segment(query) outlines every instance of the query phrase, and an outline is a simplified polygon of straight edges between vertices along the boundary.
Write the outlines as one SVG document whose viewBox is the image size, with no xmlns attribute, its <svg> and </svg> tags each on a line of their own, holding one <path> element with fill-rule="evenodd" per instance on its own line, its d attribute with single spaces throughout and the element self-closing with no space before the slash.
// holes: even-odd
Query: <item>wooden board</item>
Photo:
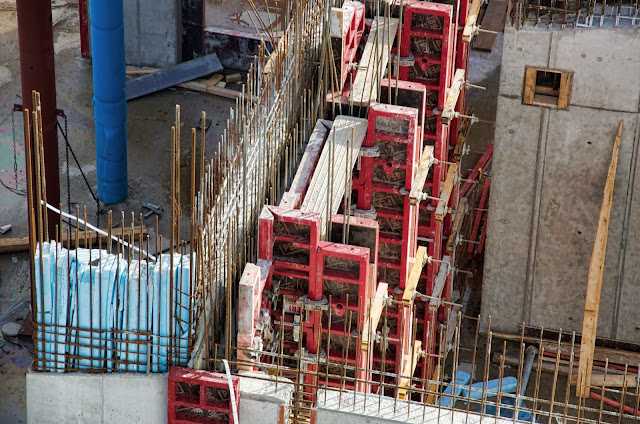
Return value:
<svg viewBox="0 0 640 424">
<path fill-rule="evenodd" d="M 377 331 L 377 327 L 384 307 L 384 304 L 388 290 L 388 283 L 379 283 L 375 296 L 371 303 L 371 306 L 367 315 L 363 328 L 364 329 L 361 347 L 362 351 L 368 351 L 370 343 L 369 342 L 373 334 Z"/>
<path fill-rule="evenodd" d="M 403 355 L 400 377 L 398 383 L 399 389 L 398 394 L 401 399 L 405 399 L 407 395 L 407 391 L 404 388 L 409 386 L 410 381 L 413 374 L 417 365 L 418 361 L 420 357 L 421 347 L 422 342 L 418 340 L 414 342 L 413 349 L 409 354 Z"/>
<path fill-rule="evenodd" d="M 440 265 L 439 271 L 435 279 L 434 285 L 430 301 L 429 302 L 429 310 L 433 312 L 440 306 L 440 298 L 450 271 L 449 261 L 451 257 L 447 256 L 443 256 L 443 261 Z"/>
<path fill-rule="evenodd" d="M 617 165 L 623 122 L 620 121 L 617 134 L 614 142 L 611 161 L 609 167 L 607 176 L 592 255 L 589 268 L 583 320 L 582 336 L 578 376 L 578 383 L 576 389 L 576 396 L 588 397 L 590 393 L 588 385 L 582 382 L 591 382 L 591 376 L 599 310 L 602 281 L 608 234 L 609 223 Z"/>
<path fill-rule="evenodd" d="M 449 166 L 443 186 L 440 195 L 440 199 L 438 202 L 435 212 L 435 219 L 438 221 L 442 221 L 446 214 L 446 210 L 456 177 L 458 168 L 457 164 L 454 163 Z"/>
<path fill-rule="evenodd" d="M 475 34 L 476 27 L 482 2 L 482 0 L 473 0 L 469 10 L 462 37 L 462 41 L 465 43 L 469 43 Z"/>
<path fill-rule="evenodd" d="M 372 24 L 370 33 L 365 45 L 361 60 L 358 66 L 357 73 L 351 91 L 351 98 L 355 106 L 367 106 L 372 102 L 377 100 L 377 93 L 380 82 L 387 71 L 387 67 L 391 48 L 395 39 L 399 20 L 395 18 L 391 18 L 377 17 Z"/>
<path fill-rule="evenodd" d="M 468 205 L 468 198 L 462 198 L 459 203 L 454 215 L 452 227 L 451 232 L 448 238 L 446 248 L 447 252 L 453 252 L 456 246 L 458 235 L 462 226 L 463 221 L 467 211 Z"/>
<path fill-rule="evenodd" d="M 627 365 L 633 367 L 637 367 L 640 363 L 640 354 L 636 353 L 619 350 L 596 347 L 594 350 L 593 360 L 604 363 L 608 360 L 609 364 L 614 364 L 622 366 Z M 564 342 L 561 343 L 558 349 L 558 342 L 544 341 L 540 344 L 545 350 L 547 352 L 554 354 L 559 350 L 561 355 L 570 356 L 571 354 L 571 344 Z M 580 356 L 580 346 L 576 344 L 573 348 L 574 360 L 577 361 Z"/>
<path fill-rule="evenodd" d="M 413 298 L 413 294 L 417 286 L 423 268 L 427 261 L 427 248 L 424 246 L 419 246 L 417 250 L 415 258 L 410 258 L 411 266 L 409 275 L 406 281 L 405 289 L 403 294 L 402 301 L 406 304 L 410 303 Z"/>
<path fill-rule="evenodd" d="M 418 166 L 418 170 L 413 181 L 409 196 L 409 203 L 412 205 L 418 205 L 430 168 L 434 161 L 434 146 L 425 146 Z"/>
<path fill-rule="evenodd" d="M 334 121 L 319 160 L 300 208 L 304 212 L 316 212 L 321 215 L 324 229 L 329 218 L 336 213 L 345 193 L 345 186 L 347 175 L 351 175 L 354 166 L 359 156 L 359 152 L 367 130 L 367 119 L 339 115 Z"/>
<path fill-rule="evenodd" d="M 0 253 L 8 253 L 25 251 L 29 250 L 29 237 L 19 237 L 17 238 L 0 238 Z M 143 236 L 147 234 L 147 230 L 146 226 L 135 226 L 132 231 L 131 227 L 125 227 L 124 230 L 125 242 L 133 233 L 136 237 L 142 233 Z M 90 246 L 98 242 L 98 238 L 96 231 L 88 231 L 87 236 Z M 85 238 L 85 231 L 79 231 L 79 245 L 84 248 Z M 122 228 L 113 228 L 111 234 L 119 238 L 122 234 Z M 71 232 L 71 247 L 75 248 L 75 232 Z M 67 235 L 63 233 L 62 241 L 65 246 L 67 245 L 68 241 Z M 106 247 L 107 236 L 102 236 L 103 243 L 103 247 Z M 103 231 L 108 232 L 108 230 L 104 230 Z"/>
<path fill-rule="evenodd" d="M 503 31 L 507 10 L 508 2 L 504 0 L 490 0 L 486 9 L 486 11 L 482 19 L 480 27 L 487 30 L 499 32 Z M 480 31 L 476 37 L 473 44 L 473 49 L 491 52 L 497 36 L 497 34 Z"/>
<path fill-rule="evenodd" d="M 447 91 L 445 103 L 441 116 L 443 125 L 448 125 L 455 117 L 455 109 L 462 89 L 465 83 L 465 69 L 457 69 L 455 72 L 454 79 L 450 87 Z"/>
</svg>

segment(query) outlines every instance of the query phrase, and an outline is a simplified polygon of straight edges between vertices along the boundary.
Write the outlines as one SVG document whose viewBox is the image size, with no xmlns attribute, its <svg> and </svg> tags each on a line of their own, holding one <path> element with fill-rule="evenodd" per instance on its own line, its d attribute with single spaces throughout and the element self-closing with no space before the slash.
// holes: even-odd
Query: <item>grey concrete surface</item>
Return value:
<svg viewBox="0 0 640 424">
<path fill-rule="evenodd" d="M 136 0 L 124 0 L 124 14 L 126 61 L 130 65 L 163 68 L 180 63 L 182 58 L 182 51 L 181 6 L 179 0 L 156 0 L 152 1 Z"/>
<path fill-rule="evenodd" d="M 76 423 L 157 423 L 167 423 L 167 374 L 118 374 L 46 373 L 28 372 L 27 377 L 27 422 L 31 424 Z"/>
<path fill-rule="evenodd" d="M 372 424 L 415 423 L 435 424 L 439 423 L 462 424 L 474 424 L 484 422 L 491 422 L 497 424 L 505 424 L 510 423 L 514 421 L 495 417 L 483 417 L 472 412 L 458 411 L 443 409 L 414 402 L 410 404 L 403 400 L 396 400 L 386 397 L 379 398 L 378 396 L 369 394 L 366 398 L 363 393 L 347 392 L 341 396 L 338 390 L 319 390 L 316 420 L 316 424 Z"/>
<path fill-rule="evenodd" d="M 640 140 L 640 31 L 636 29 L 593 29 L 569 31 L 555 31 L 528 29 L 515 30 L 507 25 L 504 36 L 504 46 L 496 122 L 495 143 L 482 299 L 482 313 L 485 319 L 491 314 L 493 330 L 515 332 L 521 323 L 571 331 L 581 331 L 588 270 L 613 143 L 619 120 L 624 121 L 609 231 L 598 326 L 598 336 L 640 341 L 640 310 L 637 306 L 637 274 L 640 270 L 636 252 L 640 247 L 638 216 L 640 212 L 636 181 L 638 144 Z M 521 104 L 525 65 L 545 67 L 574 72 L 569 111 Z"/>
</svg>

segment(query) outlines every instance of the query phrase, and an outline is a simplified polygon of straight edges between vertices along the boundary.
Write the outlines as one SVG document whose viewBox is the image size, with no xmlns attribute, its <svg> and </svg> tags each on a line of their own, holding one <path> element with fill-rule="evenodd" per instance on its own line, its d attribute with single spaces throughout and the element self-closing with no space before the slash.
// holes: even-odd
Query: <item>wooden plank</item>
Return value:
<svg viewBox="0 0 640 424">
<path fill-rule="evenodd" d="M 375 296 L 371 303 L 371 306 L 364 323 L 363 332 L 363 336 L 361 346 L 361 350 L 368 351 L 371 338 L 376 332 L 379 321 L 384 308 L 384 305 L 388 290 L 388 283 L 379 283 Z"/>
<path fill-rule="evenodd" d="M 434 161 L 434 146 L 425 146 L 421 158 L 416 174 L 413 181 L 409 196 L 409 203 L 412 205 L 416 205 L 419 203 L 430 168 Z"/>
<path fill-rule="evenodd" d="M 608 360 L 609 364 L 614 364 L 622 366 L 627 365 L 633 367 L 637 367 L 640 362 L 640 354 L 636 353 L 598 347 L 595 347 L 594 351 L 593 360 L 604 363 Z M 571 354 L 571 344 L 562 341 L 559 348 L 557 342 L 549 341 L 543 341 L 541 344 L 545 351 L 554 354 L 559 351 L 561 355 L 570 356 Z M 573 349 L 574 356 L 574 360 L 578 360 L 580 356 L 580 345 L 575 345 Z"/>
<path fill-rule="evenodd" d="M 422 342 L 418 340 L 414 342 L 413 348 L 411 353 L 403 355 L 403 360 L 401 369 L 400 376 L 398 383 L 399 388 L 398 390 L 398 394 L 401 399 L 405 399 L 407 395 L 407 390 L 405 389 L 409 384 L 412 376 L 416 368 L 418 361 L 420 357 L 421 347 Z"/>
<path fill-rule="evenodd" d="M 477 32 L 477 27 L 478 17 L 482 3 L 482 0 L 473 0 L 471 5 L 469 9 L 467 18 L 463 32 L 462 39 L 463 43 L 469 43 Z"/>
<path fill-rule="evenodd" d="M 572 79 L 573 73 L 561 72 L 561 80 L 559 89 L 558 100 L 558 108 L 563 109 L 568 109 L 569 107 L 571 87 L 572 83 Z"/>
<path fill-rule="evenodd" d="M 525 72 L 525 80 L 523 96 L 523 103 L 531 105 L 534 101 L 536 80 L 537 68 L 531 67 L 526 67 Z"/>
<path fill-rule="evenodd" d="M 465 69 L 457 69 L 454 75 L 453 81 L 450 87 L 447 91 L 444 107 L 441 115 L 443 124 L 448 125 L 455 117 L 455 110 L 460 94 L 465 82 Z"/>
<path fill-rule="evenodd" d="M 605 354 L 607 350 L 621 351 L 633 355 L 640 354 L 640 346 L 634 343 L 596 337 L 596 350 L 604 349 Z M 531 343 L 538 343 L 540 339 L 540 329 L 536 327 L 525 326 L 525 333 L 523 341 Z M 499 332 L 491 332 L 495 337 L 506 340 L 519 342 L 522 335 Z M 558 330 L 548 329 L 544 329 L 544 337 L 543 342 L 548 341 L 552 343 L 556 343 L 559 335 Z M 570 342 L 573 335 L 569 332 L 563 332 L 561 338 L 563 346 L 565 345 L 570 346 Z M 581 341 L 581 334 L 575 333 L 575 350 L 579 353 L 579 347 L 578 345 Z"/>
<path fill-rule="evenodd" d="M 571 342 L 573 335 L 571 332 L 559 332 L 561 330 L 544 328 L 528 325 L 524 325 L 524 332 L 525 336 L 535 338 L 535 340 L 539 340 L 542 332 L 543 332 L 545 340 L 557 341 L 559 337 L 563 342 Z M 620 350 L 628 352 L 640 353 L 640 343 L 637 343 L 601 337 L 596 337 L 596 347 Z M 575 333 L 575 343 L 577 344 L 581 343 L 582 337 L 580 333 Z"/>
<path fill-rule="evenodd" d="M 159 68 L 147 67 L 142 67 L 126 66 L 126 73 L 127 75 L 136 76 L 140 76 L 154 73 L 160 70 Z"/>
<path fill-rule="evenodd" d="M 304 212 L 316 212 L 321 215 L 323 224 L 323 232 L 329 218 L 337 212 L 345 192 L 347 174 L 351 175 L 352 170 L 358 158 L 360 149 L 366 134 L 367 126 L 367 119 L 339 115 L 334 121 L 303 201 L 300 210 Z M 329 211 L 327 211 L 327 206 L 330 202 Z M 328 199 L 332 194 L 332 200 Z"/>
<path fill-rule="evenodd" d="M 492 31 L 499 32 L 504 31 L 504 26 L 508 2 L 504 0 L 490 0 L 487 7 L 481 23 L 481 28 Z M 473 49 L 491 52 L 497 36 L 495 33 L 484 32 L 480 32 L 474 40 Z"/>
<path fill-rule="evenodd" d="M 233 90 L 217 86 L 213 86 L 208 84 L 207 80 L 196 80 L 194 81 L 190 81 L 183 83 L 177 84 L 178 87 L 184 88 L 215 95 L 222 97 L 233 99 L 240 97 L 241 93 L 240 91 Z M 257 101 L 254 97 L 253 101 Z"/>
<path fill-rule="evenodd" d="M 440 265 L 439 271 L 435 279 L 433 289 L 429 303 L 429 310 L 433 312 L 440 306 L 440 298 L 446 282 L 446 280 L 449 274 L 449 264 L 450 256 L 443 256 L 443 261 Z"/>
<path fill-rule="evenodd" d="M 429 404 L 435 404 L 437 397 L 436 393 L 438 392 L 439 381 L 440 381 L 441 368 L 440 364 L 437 364 L 427 390 L 428 392 L 426 403 Z"/>
<path fill-rule="evenodd" d="M 625 386 L 626 381 L 626 388 L 635 388 L 637 381 L 637 374 L 627 374 L 626 376 L 617 374 L 607 374 L 606 379 L 604 374 L 591 374 L 591 387 L 595 389 L 600 388 L 604 385 L 606 387 L 616 387 L 620 388 Z M 577 383 L 578 378 L 578 374 L 571 374 L 571 384 L 574 385 Z"/>
<path fill-rule="evenodd" d="M 469 135 L 472 123 L 471 118 L 461 118 L 459 131 L 454 149 L 454 155 L 453 153 L 454 161 L 458 162 L 462 160 L 463 152 L 465 144 Z M 472 116 L 474 111 L 474 107 L 468 106 L 465 111 L 465 115 Z"/>
<path fill-rule="evenodd" d="M 576 396 L 583 397 L 589 397 L 590 391 L 588 385 L 582 383 L 591 381 L 591 376 L 599 310 L 602 281 L 610 216 L 621 135 L 624 122 L 620 121 L 617 134 L 614 142 L 611 161 L 609 167 L 603 197 L 593 251 L 589 268 L 583 323 L 582 336 L 578 374 L 578 383 L 576 387 Z"/>
<path fill-rule="evenodd" d="M 413 298 L 413 294 L 417 286 L 423 268 L 427 261 L 427 248 L 424 246 L 419 246 L 417 250 L 415 258 L 409 258 L 414 264 L 411 266 L 409 275 L 406 281 L 405 289 L 403 294 L 402 301 L 406 304 L 410 303 Z"/>
<path fill-rule="evenodd" d="M 17 238 L 4 238 L 0 239 L 0 253 L 9 253 L 25 251 L 29 250 L 29 237 L 19 237 Z M 147 229 L 146 226 L 135 226 L 132 231 L 131 227 L 125 227 L 124 230 L 125 241 L 132 235 L 139 236 L 141 233 L 144 237 L 147 233 Z M 90 245 L 97 243 L 98 239 L 97 233 L 94 231 L 88 231 L 87 234 L 88 241 Z M 80 246 L 84 248 L 85 232 L 80 230 L 79 235 Z M 122 234 L 122 228 L 112 228 L 112 234 L 119 238 Z M 75 248 L 75 231 L 71 231 L 71 238 L 72 248 Z M 68 242 L 67 234 L 63 232 L 62 243 L 66 246 Z M 107 236 L 102 236 L 103 246 L 106 246 Z M 104 230 L 103 231 L 108 232 L 108 230 Z"/>
<path fill-rule="evenodd" d="M 446 248 L 447 252 L 453 252 L 456 246 L 456 240 L 460 231 L 465 216 L 468 208 L 468 198 L 462 198 L 459 203 L 454 216 L 451 232 L 448 238 Z"/>
<path fill-rule="evenodd" d="M 214 86 L 216 85 L 225 78 L 223 74 L 218 73 L 214 73 L 206 82 L 206 84 L 209 86 Z"/>
<path fill-rule="evenodd" d="M 438 202 L 435 212 L 435 219 L 438 221 L 442 221 L 446 214 L 447 207 L 456 178 L 457 174 L 458 165 L 454 163 L 449 166 L 442 189 L 440 195 L 440 199 Z"/>
<path fill-rule="evenodd" d="M 377 100 L 377 93 L 380 82 L 387 71 L 387 66 L 390 55 L 390 51 L 396 36 L 399 20 L 395 18 L 376 17 L 373 21 L 370 32 L 363 51 L 362 57 L 359 63 L 355 79 L 350 94 L 354 105 L 359 106 L 369 106 L 370 103 Z"/>
<path fill-rule="evenodd" d="M 263 74 L 269 74 L 273 72 L 276 68 L 278 64 L 283 60 L 284 56 L 287 51 L 289 44 L 289 32 L 287 32 L 278 42 L 274 51 L 270 55 L 266 64 L 263 70 Z"/>
</svg>

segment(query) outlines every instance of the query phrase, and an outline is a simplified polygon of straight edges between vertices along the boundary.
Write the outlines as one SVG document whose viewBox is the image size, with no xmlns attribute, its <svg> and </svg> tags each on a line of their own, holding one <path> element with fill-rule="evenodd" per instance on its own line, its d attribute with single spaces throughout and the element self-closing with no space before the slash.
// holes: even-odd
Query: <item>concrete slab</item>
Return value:
<svg viewBox="0 0 640 424">
<path fill-rule="evenodd" d="M 408 402 L 401 400 L 395 400 L 391 398 L 368 395 L 366 401 L 364 393 L 346 392 L 341 396 L 337 390 L 319 390 L 318 395 L 318 402 L 316 420 L 316 424 L 342 424 L 347 422 L 351 424 L 371 424 L 416 423 L 435 424 L 440 423 L 463 424 L 473 424 L 490 421 L 496 424 L 505 424 L 510 423 L 514 421 L 494 417 L 488 418 L 486 416 L 481 419 L 480 415 L 463 411 L 453 411 L 446 409 L 423 405 L 413 402 L 410 407 Z"/>
</svg>

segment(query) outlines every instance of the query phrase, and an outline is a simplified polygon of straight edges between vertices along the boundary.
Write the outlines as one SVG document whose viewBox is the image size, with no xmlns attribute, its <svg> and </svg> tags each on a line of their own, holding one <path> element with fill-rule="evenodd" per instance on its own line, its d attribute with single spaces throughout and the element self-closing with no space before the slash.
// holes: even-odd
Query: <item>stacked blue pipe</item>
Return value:
<svg viewBox="0 0 640 424">
<path fill-rule="evenodd" d="M 124 35 L 123 0 L 90 0 L 90 6 L 94 96 L 93 101 L 94 107 L 98 196 L 104 204 L 120 203 L 126 199 L 128 190 L 127 165 L 127 126 L 125 42 Z"/>
</svg>

